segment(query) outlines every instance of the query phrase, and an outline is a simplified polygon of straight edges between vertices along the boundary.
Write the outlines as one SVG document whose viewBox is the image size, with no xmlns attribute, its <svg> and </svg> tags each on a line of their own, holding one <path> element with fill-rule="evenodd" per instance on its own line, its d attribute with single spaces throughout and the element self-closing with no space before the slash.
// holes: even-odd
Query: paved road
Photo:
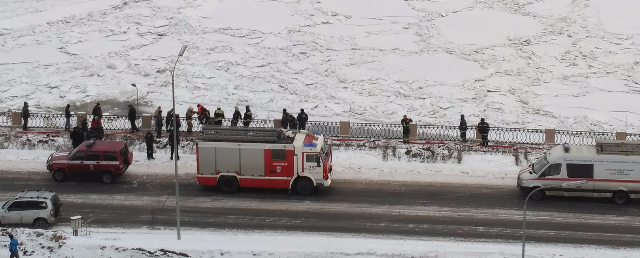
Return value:
<svg viewBox="0 0 640 258">
<path fill-rule="evenodd" d="M 184 176 L 179 179 L 181 200 L 182 225 L 186 227 L 285 230 L 356 233 L 395 234 L 410 236 L 452 237 L 521 240 L 523 196 L 514 188 L 449 185 L 411 184 L 388 182 L 360 182 L 340 181 L 310 197 L 288 195 L 286 191 L 247 189 L 232 195 L 225 194 L 198 186 L 192 177 Z M 58 192 L 65 203 L 63 223 L 68 222 L 68 216 L 79 215 L 92 219 L 92 225 L 125 226 L 175 226 L 174 180 L 172 176 L 148 175 L 126 175 L 113 185 L 104 185 L 86 178 L 64 183 L 55 183 L 48 173 L 18 172 L 0 171 L 0 198 L 8 198 L 25 189 L 46 189 Z M 637 201 L 621 207 L 605 199 L 573 198 L 562 198 L 558 197 L 539 202 L 529 202 L 528 239 L 533 241 L 628 246 L 640 246 L 640 207 Z"/>
</svg>

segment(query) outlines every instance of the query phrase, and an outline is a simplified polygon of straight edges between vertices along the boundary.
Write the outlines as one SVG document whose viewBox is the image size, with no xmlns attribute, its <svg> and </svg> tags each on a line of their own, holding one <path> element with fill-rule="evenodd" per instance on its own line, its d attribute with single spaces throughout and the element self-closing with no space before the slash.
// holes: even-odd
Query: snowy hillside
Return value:
<svg viewBox="0 0 640 258">
<path fill-rule="evenodd" d="M 20 108 L 23 101 L 29 101 L 33 110 L 59 109 L 68 102 L 135 100 L 135 90 L 129 83 L 138 83 L 144 106 L 170 106 L 170 74 L 165 70 L 171 67 L 182 43 L 189 46 L 177 69 L 177 100 L 181 110 L 199 103 L 214 106 L 219 104 L 230 113 L 234 105 L 251 105 L 260 118 L 277 115 L 283 106 L 292 110 L 305 107 L 313 120 L 346 118 L 363 121 L 397 121 L 405 112 L 421 123 L 452 124 L 463 111 L 473 123 L 481 116 L 487 117 L 492 125 L 549 128 L 640 131 L 640 108 L 635 104 L 640 96 L 640 18 L 635 12 L 640 9 L 640 0 L 451 0 L 429 1 L 367 0 L 292 0 L 270 1 L 246 0 L 72 0 L 36 1 L 0 0 L 0 110 Z"/>
</svg>

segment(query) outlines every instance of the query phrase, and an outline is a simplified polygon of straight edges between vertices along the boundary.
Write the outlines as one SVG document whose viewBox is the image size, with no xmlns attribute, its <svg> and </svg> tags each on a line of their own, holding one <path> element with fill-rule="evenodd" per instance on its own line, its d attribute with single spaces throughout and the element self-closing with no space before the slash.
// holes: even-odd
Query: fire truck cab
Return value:
<svg viewBox="0 0 640 258">
<path fill-rule="evenodd" d="M 332 153 L 324 136 L 320 134 L 302 130 L 288 130 L 272 128 L 249 128 L 237 127 L 205 126 L 196 144 L 197 154 L 197 183 L 206 186 L 216 186 L 224 192 L 231 193 L 237 191 L 239 187 L 255 188 L 292 189 L 303 195 L 311 195 L 317 187 L 323 187 L 331 185 L 332 171 Z"/>
</svg>

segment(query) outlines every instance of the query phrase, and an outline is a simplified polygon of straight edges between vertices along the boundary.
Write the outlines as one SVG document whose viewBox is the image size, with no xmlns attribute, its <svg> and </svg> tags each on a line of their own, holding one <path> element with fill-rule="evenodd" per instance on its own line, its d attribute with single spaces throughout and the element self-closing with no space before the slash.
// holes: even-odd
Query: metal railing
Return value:
<svg viewBox="0 0 640 258">
<path fill-rule="evenodd" d="M 512 143 L 521 144 L 545 144 L 545 130 L 539 129 L 491 127 L 489 134 L 489 141 L 498 144 Z M 350 138 L 397 139 L 402 139 L 402 128 L 401 124 L 381 123 L 350 123 Z M 610 132 L 555 130 L 555 143 L 559 144 L 564 143 L 583 145 L 592 145 L 599 139 L 616 140 L 616 133 Z M 431 125 L 417 125 L 417 139 L 423 141 L 461 141 L 460 133 L 457 126 Z M 64 113 L 31 113 L 29 120 L 29 128 L 64 130 L 66 119 Z M 328 137 L 337 137 L 340 133 L 340 122 L 309 121 L 306 126 L 307 131 L 319 132 Z M 130 130 L 131 126 L 127 116 L 117 115 L 104 115 L 101 121 L 105 130 Z M 274 121 L 270 119 L 256 119 L 251 122 L 250 127 L 274 127 Z M 10 127 L 12 123 L 11 112 L 1 112 L 0 117 L 0 127 Z M 472 124 L 467 130 L 467 139 L 472 140 L 476 138 L 476 129 Z M 197 132 L 201 130 L 202 125 L 194 115 L 193 120 L 193 131 Z M 186 117 L 182 116 L 180 120 L 181 125 L 180 131 L 184 132 L 188 129 Z M 627 133 L 626 140 L 640 140 L 640 133 Z M 77 114 L 70 117 L 71 127 L 77 126 Z M 136 125 L 140 128 L 142 124 L 142 116 L 137 116 Z M 231 125 L 231 119 L 224 119 L 222 123 L 225 127 Z M 155 130 L 155 117 L 151 117 L 151 130 Z M 166 130 L 166 117 L 162 117 L 163 131 Z M 87 115 L 87 120 L 90 127 L 92 115 Z M 237 126 L 244 126 L 240 120 Z"/>
</svg>

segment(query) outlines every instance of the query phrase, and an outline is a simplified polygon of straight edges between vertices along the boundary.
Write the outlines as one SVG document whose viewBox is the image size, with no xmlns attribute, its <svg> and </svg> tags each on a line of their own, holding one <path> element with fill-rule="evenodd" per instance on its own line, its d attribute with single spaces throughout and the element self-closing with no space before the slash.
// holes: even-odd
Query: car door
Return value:
<svg viewBox="0 0 640 258">
<path fill-rule="evenodd" d="M 594 197 L 594 184 L 593 180 L 594 174 L 594 164 L 577 164 L 567 163 L 566 165 L 567 177 L 574 181 L 579 181 L 584 180 L 587 182 L 583 184 L 569 184 L 563 187 L 566 196 L 579 196 Z"/>
<path fill-rule="evenodd" d="M 562 195 L 563 191 L 561 184 L 565 182 L 564 177 L 561 172 L 562 172 L 562 163 L 552 163 L 545 168 L 540 174 L 539 178 L 541 183 L 545 188 L 545 193 L 552 195 Z"/>
<path fill-rule="evenodd" d="M 15 201 L 9 205 L 3 212 L 3 216 L 4 218 L 2 221 L 3 224 L 17 224 L 21 223 L 21 219 L 23 210 L 24 201 Z"/>
<path fill-rule="evenodd" d="M 46 202 L 33 200 L 28 200 L 30 201 L 24 201 L 23 208 L 23 210 L 21 214 L 21 223 L 24 224 L 32 224 L 36 218 L 40 217 L 44 217 L 46 216 L 41 216 L 41 213 L 48 208 Z"/>
<path fill-rule="evenodd" d="M 85 165 L 85 160 L 86 152 L 78 150 L 74 155 L 74 156 L 69 159 L 69 163 L 68 164 L 67 169 L 69 173 L 74 173 L 81 172 L 86 168 Z"/>
<path fill-rule="evenodd" d="M 101 153 L 99 152 L 87 152 L 86 156 L 85 157 L 85 168 L 87 172 L 95 172 L 99 171 L 102 165 L 101 162 Z"/>
</svg>

